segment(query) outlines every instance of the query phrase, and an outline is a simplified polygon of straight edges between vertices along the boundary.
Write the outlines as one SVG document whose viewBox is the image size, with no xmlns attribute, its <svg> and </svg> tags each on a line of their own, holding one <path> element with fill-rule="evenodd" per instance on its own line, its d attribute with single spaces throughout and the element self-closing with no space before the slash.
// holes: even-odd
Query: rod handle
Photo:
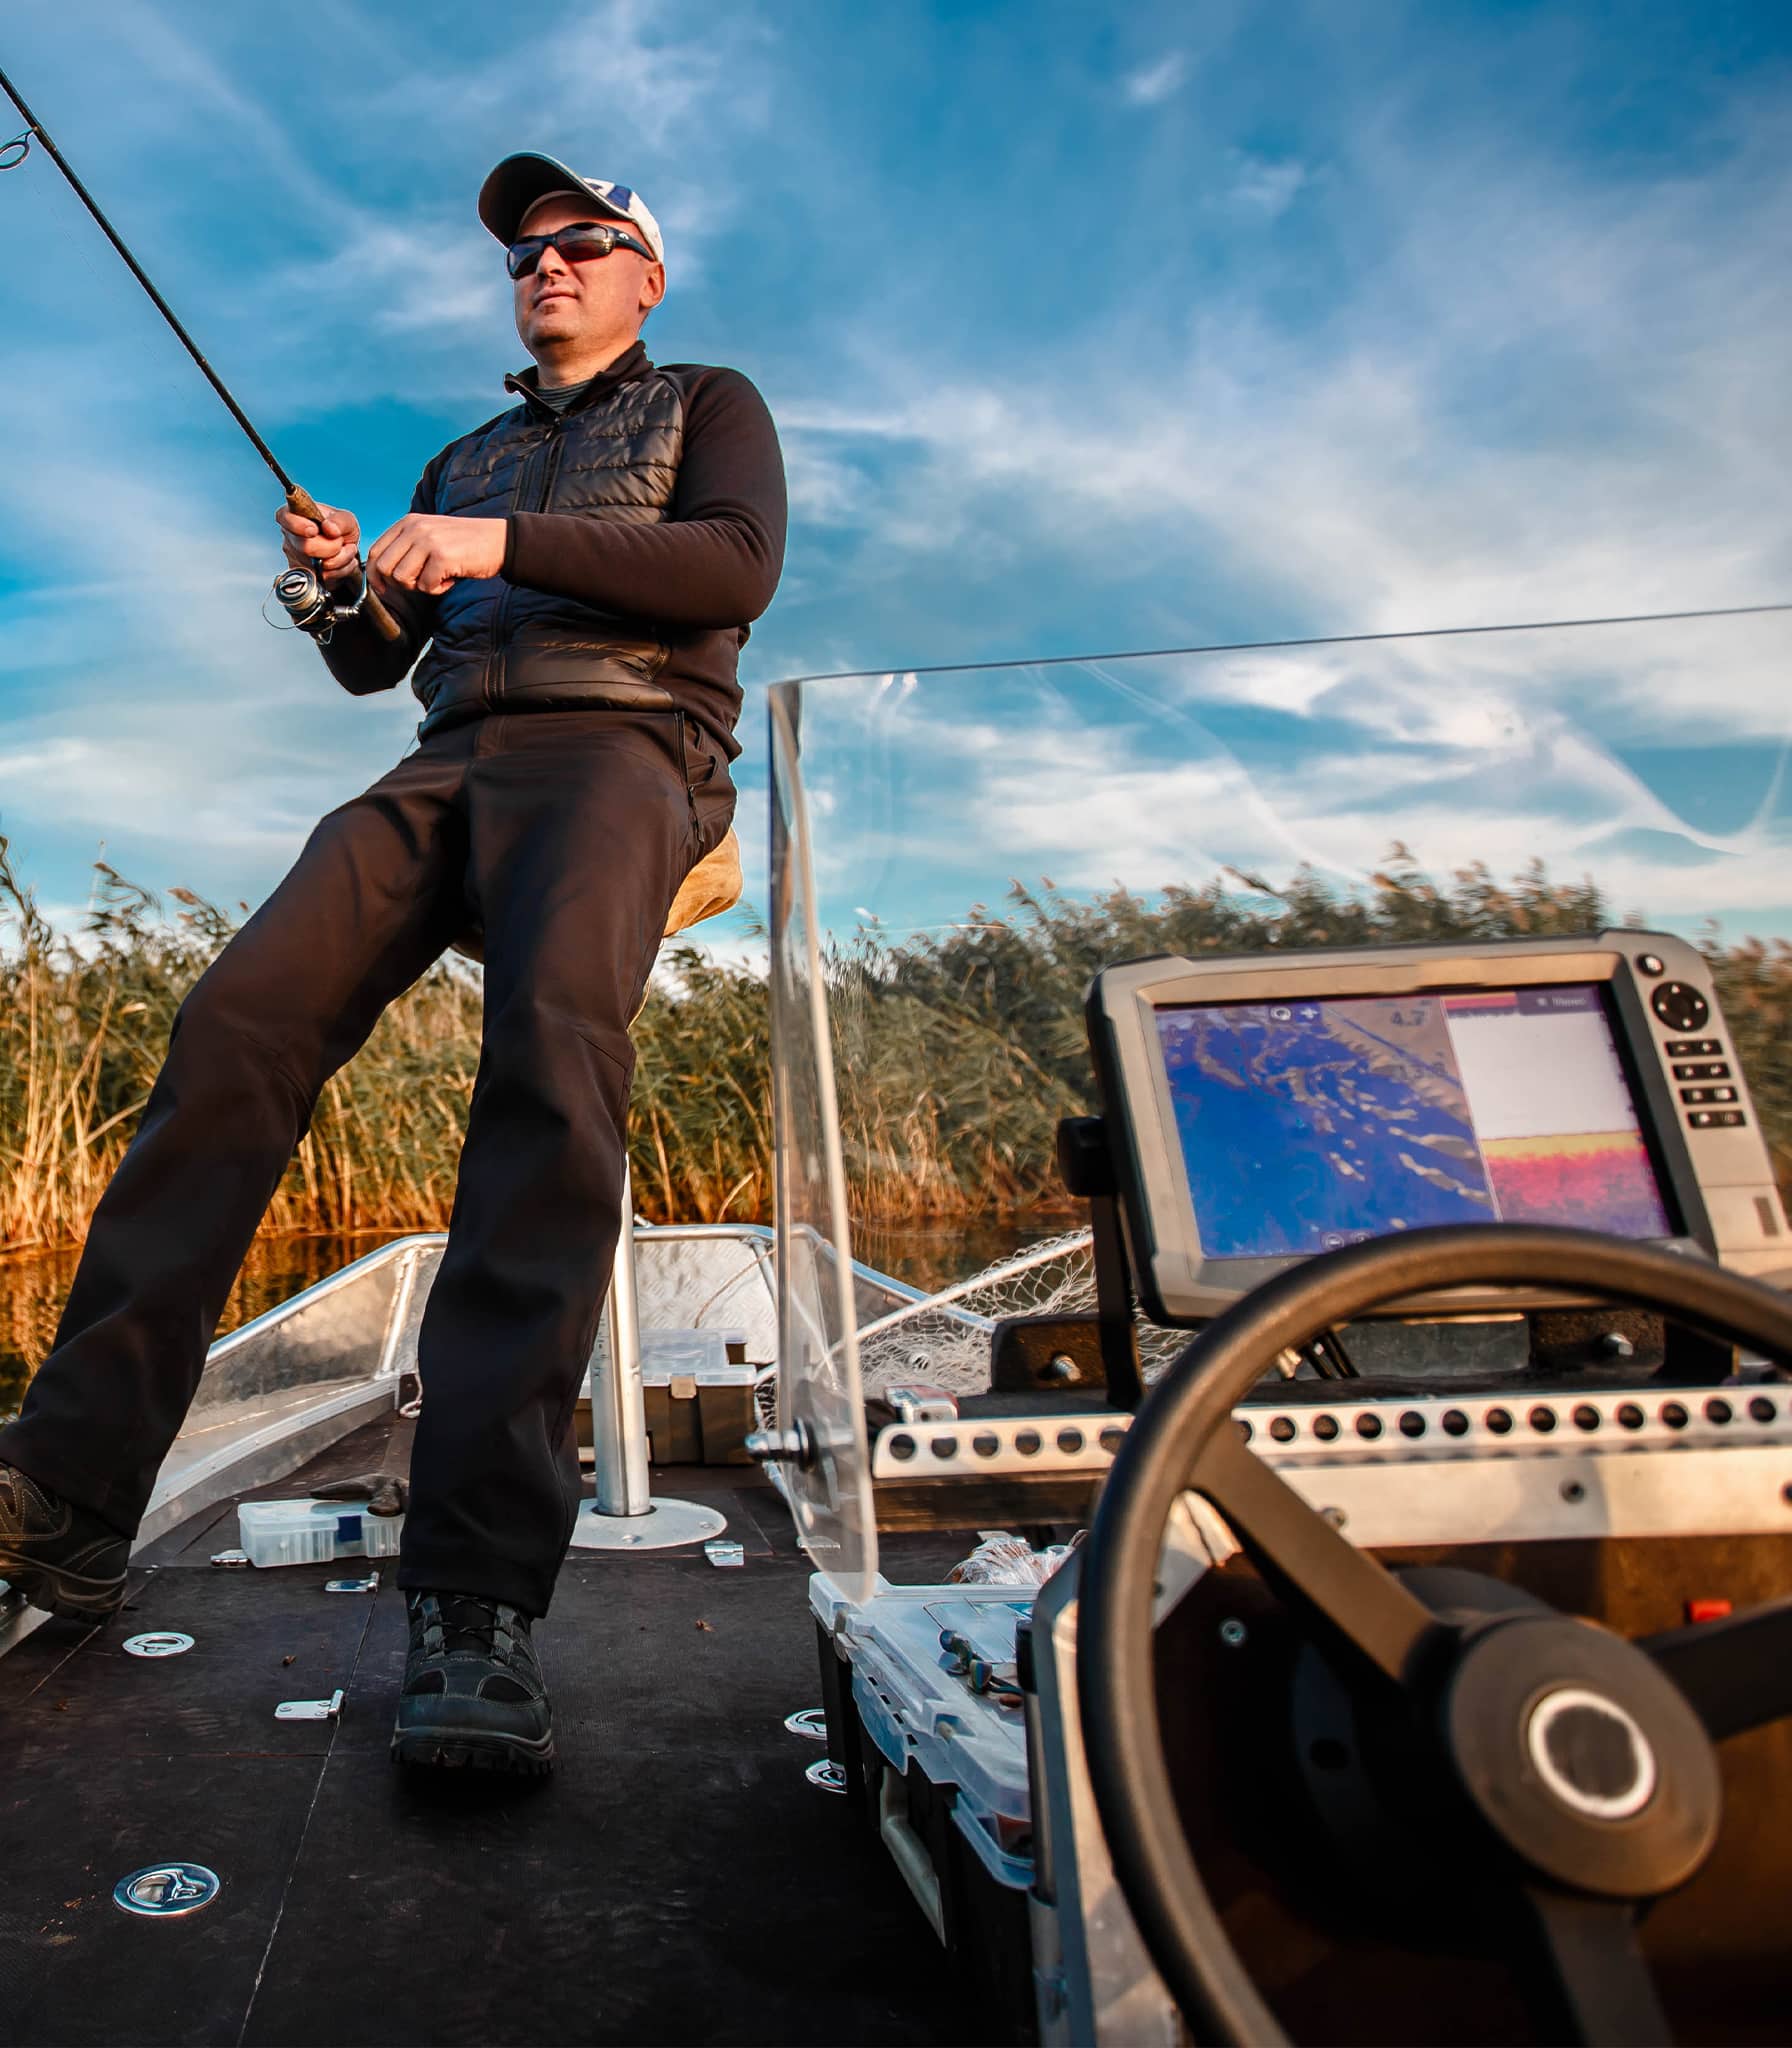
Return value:
<svg viewBox="0 0 1792 2048">
<path fill-rule="evenodd" d="M 401 637 L 402 629 L 398 621 L 374 591 L 369 579 L 361 611 L 382 639 L 396 643 Z M 290 510 L 297 516 L 308 519 L 322 526 L 325 515 L 315 500 L 302 486 L 295 484 L 288 488 L 287 501 Z"/>
</svg>

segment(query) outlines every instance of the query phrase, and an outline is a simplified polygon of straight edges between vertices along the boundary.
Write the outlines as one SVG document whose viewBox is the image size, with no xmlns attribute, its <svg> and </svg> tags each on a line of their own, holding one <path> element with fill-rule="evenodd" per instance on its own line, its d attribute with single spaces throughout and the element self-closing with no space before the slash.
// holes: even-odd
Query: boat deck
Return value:
<svg viewBox="0 0 1792 2048">
<path fill-rule="evenodd" d="M 785 1714 L 820 1700 L 803 1559 L 782 1501 L 756 1472 L 681 1468 L 655 1475 L 655 1490 L 721 1507 L 746 1551 L 745 1569 L 717 1570 L 698 1549 L 612 1557 L 574 1550 L 537 1638 L 555 1702 L 559 1767 L 545 1782 L 399 1773 L 386 1750 L 405 1647 L 404 1608 L 388 1568 L 376 1596 L 323 1595 L 322 1582 L 357 1565 L 222 1571 L 208 1560 L 237 1539 L 231 1507 L 199 1517 L 143 1554 L 128 1613 L 104 1632 L 51 1621 L 0 1662 L 0 2040 L 9 2043 L 900 2042 L 966 2038 L 975 2026 L 948 1962 L 876 1841 L 802 1774 L 824 1751 L 783 1728 Z M 133 1919 L 111 1903 L 118 1878 L 164 1858 L 207 1864 L 223 1881 L 214 1904 L 186 1918 Z M 406 1456 L 400 1422 L 366 1428 L 262 1495 L 276 1497 Z M 894 1572 L 919 1579 L 962 1555 L 971 1538 L 891 1538 Z M 179 1628 L 197 1639 L 190 1653 L 151 1661 L 122 1653 L 126 1635 Z M 330 1695 L 346 1692 L 339 1722 L 276 1721 L 277 1701 Z"/>
</svg>

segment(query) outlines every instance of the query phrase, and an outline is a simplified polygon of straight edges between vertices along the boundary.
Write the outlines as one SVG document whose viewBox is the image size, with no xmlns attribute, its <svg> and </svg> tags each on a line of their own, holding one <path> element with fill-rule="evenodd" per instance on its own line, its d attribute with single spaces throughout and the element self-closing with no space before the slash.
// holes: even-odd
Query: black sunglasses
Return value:
<svg viewBox="0 0 1792 2048">
<path fill-rule="evenodd" d="M 551 246 L 570 263 L 602 259 L 621 246 L 653 262 L 658 260 L 642 242 L 618 228 L 592 223 L 574 223 L 548 235 L 523 237 L 509 245 L 506 254 L 507 271 L 513 280 L 525 278 L 534 273 L 546 249 Z"/>
</svg>

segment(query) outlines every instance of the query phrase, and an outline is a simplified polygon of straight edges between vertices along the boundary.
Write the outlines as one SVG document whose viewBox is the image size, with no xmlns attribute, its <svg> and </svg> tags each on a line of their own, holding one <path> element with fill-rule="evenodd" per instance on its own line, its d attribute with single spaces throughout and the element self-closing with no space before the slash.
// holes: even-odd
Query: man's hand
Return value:
<svg viewBox="0 0 1792 2048">
<path fill-rule="evenodd" d="M 295 567 L 313 567 L 327 585 L 337 583 L 358 575 L 360 531 L 357 519 L 348 511 L 320 504 L 318 508 L 325 516 L 322 527 L 284 507 L 276 515 L 276 523 L 284 530 L 284 554 Z"/>
<path fill-rule="evenodd" d="M 395 586 L 432 596 L 441 594 L 458 580 L 491 578 L 501 574 L 507 544 L 507 520 L 413 513 L 405 516 L 383 534 L 371 550 L 367 564 L 377 590 Z"/>
</svg>

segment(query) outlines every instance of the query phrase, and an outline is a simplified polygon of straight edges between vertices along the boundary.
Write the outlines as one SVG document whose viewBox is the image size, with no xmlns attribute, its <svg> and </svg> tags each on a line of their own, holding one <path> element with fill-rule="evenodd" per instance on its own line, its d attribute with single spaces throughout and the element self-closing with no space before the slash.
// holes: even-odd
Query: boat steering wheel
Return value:
<svg viewBox="0 0 1792 2048">
<path fill-rule="evenodd" d="M 1655 1312 L 1792 1364 L 1792 1304 L 1766 1286 L 1661 1249 L 1590 1232 L 1522 1225 L 1471 1225 L 1403 1233 L 1313 1259 L 1275 1278 L 1227 1310 L 1193 1340 L 1153 1391 L 1115 1460 L 1081 1559 L 1077 1683 L 1088 1769 L 1114 1870 L 1149 1953 L 1200 2038 L 1236 2044 L 1287 2040 L 1222 1924 L 1193 1859 L 1172 1788 L 1153 1680 L 1153 1588 L 1168 1519 L 1186 1491 L 1209 1501 L 1351 1690 L 1378 1693 L 1414 1730 L 1412 1766 L 1432 1773 L 1447 1851 L 1465 1872 L 1503 1871 L 1557 2011 L 1581 2041 L 1605 2043 L 1669 2038 L 1635 1935 L 1639 1907 L 1690 1879 L 1717 1840 L 1722 1802 L 1714 1741 L 1792 1713 L 1792 1599 L 1638 1645 L 1537 1602 L 1448 1621 L 1335 1529 L 1245 1443 L 1231 1411 L 1283 1353 L 1354 1317 L 1405 1297 L 1465 1285 L 1559 1288 Z"/>
</svg>

